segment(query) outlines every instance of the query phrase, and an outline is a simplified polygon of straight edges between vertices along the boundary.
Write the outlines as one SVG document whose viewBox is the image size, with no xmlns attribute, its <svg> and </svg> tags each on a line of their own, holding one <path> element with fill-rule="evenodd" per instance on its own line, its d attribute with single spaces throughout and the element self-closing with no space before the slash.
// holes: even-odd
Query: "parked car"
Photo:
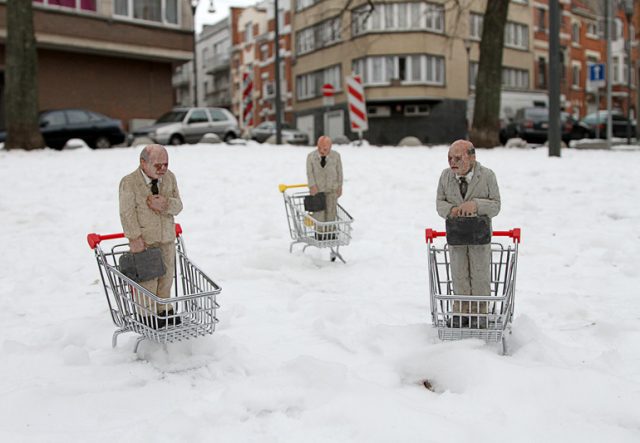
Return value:
<svg viewBox="0 0 640 443">
<path fill-rule="evenodd" d="M 293 144 L 308 145 L 309 141 L 308 135 L 292 126 L 291 124 L 282 122 L 281 127 L 282 142 Z M 263 143 L 270 137 L 276 134 L 276 126 L 274 121 L 265 121 L 250 130 L 249 136 L 253 140 Z"/>
<path fill-rule="evenodd" d="M 529 143 L 544 143 L 548 140 L 549 118 L 549 113 L 548 108 L 540 107 L 526 107 L 518 110 L 513 118 L 509 122 L 500 132 L 500 140 L 503 145 L 508 139 L 516 137 L 522 138 Z M 567 144 L 571 140 L 584 138 L 588 136 L 588 130 L 582 123 L 578 121 L 570 114 L 566 112 L 560 112 L 561 139 Z"/>
<path fill-rule="evenodd" d="M 69 139 L 76 138 L 81 139 L 90 147 L 94 149 L 104 149 L 124 142 L 126 137 L 120 121 L 95 112 L 82 109 L 45 110 L 39 114 L 39 126 L 46 145 L 53 149 L 62 150 Z M 0 142 L 4 142 L 7 134 L 3 131 L 0 135 Z"/>
<path fill-rule="evenodd" d="M 592 138 L 596 138 L 596 128 L 598 128 L 600 138 L 606 138 L 607 130 L 607 124 L 608 110 L 600 110 L 602 111 L 590 113 L 580 120 L 581 125 L 588 131 L 588 137 Z M 621 113 L 613 110 L 611 114 L 612 120 L 612 132 L 614 137 L 624 138 L 627 137 L 627 117 Z M 631 135 L 635 137 L 635 125 L 633 121 L 631 123 Z"/>
<path fill-rule="evenodd" d="M 233 114 L 224 108 L 209 108 L 199 107 L 193 108 L 177 107 L 161 116 L 153 125 L 134 130 L 129 136 L 129 144 L 137 137 L 147 137 L 160 144 L 167 145 L 178 145 L 186 143 L 198 143 L 205 134 L 214 133 L 219 136 L 221 140 L 228 141 L 238 137 L 240 133 L 237 120 Z"/>
</svg>

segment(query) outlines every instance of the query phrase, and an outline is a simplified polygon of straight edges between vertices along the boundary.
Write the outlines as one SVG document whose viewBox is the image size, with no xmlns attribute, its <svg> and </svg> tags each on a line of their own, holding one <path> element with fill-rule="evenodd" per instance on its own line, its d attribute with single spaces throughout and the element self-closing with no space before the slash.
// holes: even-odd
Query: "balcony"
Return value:
<svg viewBox="0 0 640 443">
<path fill-rule="evenodd" d="M 207 58 L 206 63 L 206 74 L 213 74 L 219 71 L 224 70 L 228 70 L 230 66 L 230 51 L 219 53 Z"/>
<path fill-rule="evenodd" d="M 230 107 L 232 102 L 230 92 L 227 90 L 220 90 L 218 91 L 213 91 L 207 92 L 206 97 L 206 101 L 209 106 L 222 107 Z"/>
<path fill-rule="evenodd" d="M 191 73 L 189 67 L 182 66 L 176 69 L 172 77 L 172 85 L 174 88 L 178 88 L 182 86 L 189 85 L 191 78 Z"/>
</svg>

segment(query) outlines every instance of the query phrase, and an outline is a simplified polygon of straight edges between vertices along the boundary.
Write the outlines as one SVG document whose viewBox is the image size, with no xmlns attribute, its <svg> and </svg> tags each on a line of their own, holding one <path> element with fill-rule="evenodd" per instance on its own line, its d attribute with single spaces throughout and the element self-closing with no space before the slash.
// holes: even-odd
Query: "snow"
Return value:
<svg viewBox="0 0 640 443">
<path fill-rule="evenodd" d="M 140 148 L 28 152 L 0 151 L 0 209 L 2 216 L 0 376 L 0 441 L 57 441 L 386 442 L 466 441 L 561 442 L 640 442 L 640 322 L 638 265 L 640 212 L 638 171 L 640 149 L 611 151 L 564 149 L 561 158 L 549 158 L 546 149 L 480 149 L 477 159 L 497 173 L 504 208 L 493 224 L 496 229 L 522 228 L 515 317 L 508 356 L 499 355 L 497 346 L 477 340 L 440 342 L 429 318 L 424 227 L 444 228 L 435 211 L 435 186 L 446 161 L 447 147 L 389 148 L 338 146 L 345 169 L 345 193 L 340 202 L 355 217 L 353 242 L 341 250 L 348 264 L 328 262 L 328 250 L 288 251 L 288 232 L 279 183 L 304 183 L 305 157 L 311 148 L 249 144 L 242 145 L 199 145 L 170 148 L 170 167 L 178 178 L 185 209 L 179 216 L 189 256 L 222 286 L 218 329 L 213 336 L 162 347 L 143 341 L 138 355 L 132 353 L 135 335 L 123 334 L 116 349 L 111 348 L 112 325 L 94 258 L 84 239 L 88 232 L 120 232 L 116 193 L 120 178 L 135 168 Z M 435 392 L 426 391 L 421 382 L 430 379 Z"/>
</svg>

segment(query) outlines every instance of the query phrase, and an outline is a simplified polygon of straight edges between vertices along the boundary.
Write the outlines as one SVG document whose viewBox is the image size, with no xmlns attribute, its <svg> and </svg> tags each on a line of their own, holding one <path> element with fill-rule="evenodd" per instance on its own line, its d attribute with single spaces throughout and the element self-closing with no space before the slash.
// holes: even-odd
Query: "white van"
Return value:
<svg viewBox="0 0 640 443">
<path fill-rule="evenodd" d="M 527 107 L 548 107 L 548 95 L 546 92 L 524 91 L 502 91 L 501 96 L 500 115 L 501 129 L 512 118 L 519 109 Z M 472 123 L 475 102 L 475 95 L 471 94 L 468 100 L 467 117 L 470 127 Z"/>
</svg>

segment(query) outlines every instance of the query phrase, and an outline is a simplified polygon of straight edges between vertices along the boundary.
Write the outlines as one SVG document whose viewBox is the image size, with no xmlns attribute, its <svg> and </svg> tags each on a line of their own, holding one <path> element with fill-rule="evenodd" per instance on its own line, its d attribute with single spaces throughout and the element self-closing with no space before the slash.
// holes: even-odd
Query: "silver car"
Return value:
<svg viewBox="0 0 640 443">
<path fill-rule="evenodd" d="M 282 142 L 291 144 L 308 145 L 309 143 L 309 139 L 307 134 L 299 130 L 287 123 L 283 122 L 281 126 Z M 266 121 L 261 123 L 257 127 L 250 129 L 250 139 L 263 143 L 276 133 L 275 121 Z"/>
<path fill-rule="evenodd" d="M 240 133 L 237 120 L 226 108 L 206 108 L 202 107 L 192 108 L 181 108 L 176 108 L 160 117 L 153 125 L 134 130 L 129 136 L 129 143 L 139 137 L 147 137 L 160 144 L 167 145 L 179 145 L 187 143 L 198 143 L 206 133 L 214 133 L 222 140 L 226 142 L 238 137 Z"/>
</svg>

